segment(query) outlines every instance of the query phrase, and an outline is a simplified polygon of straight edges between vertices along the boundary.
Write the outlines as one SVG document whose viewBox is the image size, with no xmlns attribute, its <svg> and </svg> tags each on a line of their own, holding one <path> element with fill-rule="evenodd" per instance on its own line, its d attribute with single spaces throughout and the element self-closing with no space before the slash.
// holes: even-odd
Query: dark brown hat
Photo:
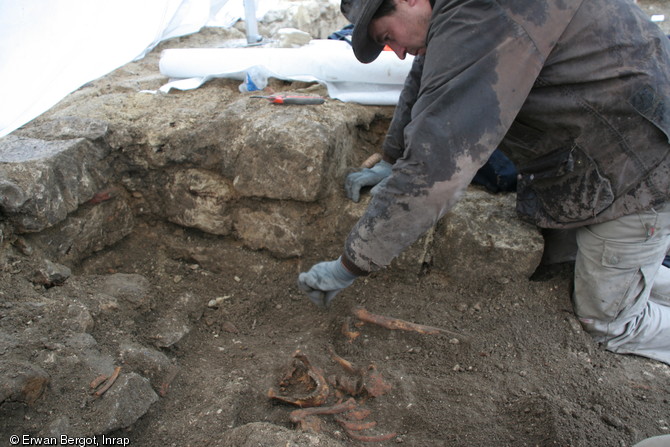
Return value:
<svg viewBox="0 0 670 447">
<path fill-rule="evenodd" d="M 352 37 L 352 44 L 355 56 L 360 61 L 364 63 L 369 63 L 375 60 L 382 51 L 384 46 L 376 42 L 369 36 L 368 29 L 370 22 L 384 0 L 341 0 L 341 12 L 354 26 Z"/>
</svg>

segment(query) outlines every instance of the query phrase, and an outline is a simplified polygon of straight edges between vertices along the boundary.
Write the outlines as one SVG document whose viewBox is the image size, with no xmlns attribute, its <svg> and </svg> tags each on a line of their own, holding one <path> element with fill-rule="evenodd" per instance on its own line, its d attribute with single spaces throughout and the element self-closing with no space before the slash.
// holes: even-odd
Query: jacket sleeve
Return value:
<svg viewBox="0 0 670 447">
<path fill-rule="evenodd" d="M 388 131 L 382 147 L 383 155 L 384 160 L 392 164 L 403 155 L 405 150 L 404 141 L 404 129 L 411 120 L 411 111 L 417 99 L 419 90 L 424 57 L 422 56 L 416 56 L 406 79 Z"/>
<path fill-rule="evenodd" d="M 395 127 L 404 125 L 402 146 L 396 141 L 395 147 L 404 147 L 404 153 L 397 160 L 387 183 L 372 199 L 365 213 L 351 231 L 346 240 L 343 261 L 353 273 L 363 274 L 385 267 L 401 252 L 435 224 L 457 201 L 478 170 L 486 161 L 501 141 L 524 102 L 542 68 L 544 57 L 526 31 L 493 0 L 476 0 L 467 2 L 435 2 L 443 6 L 434 10 L 427 41 L 427 48 L 415 103 L 406 102 L 410 110 L 400 112 L 394 119 L 391 139 L 400 133 Z M 404 88 L 413 89 L 417 87 L 411 78 Z M 405 93 L 411 98 L 413 92 L 409 90 Z"/>
</svg>

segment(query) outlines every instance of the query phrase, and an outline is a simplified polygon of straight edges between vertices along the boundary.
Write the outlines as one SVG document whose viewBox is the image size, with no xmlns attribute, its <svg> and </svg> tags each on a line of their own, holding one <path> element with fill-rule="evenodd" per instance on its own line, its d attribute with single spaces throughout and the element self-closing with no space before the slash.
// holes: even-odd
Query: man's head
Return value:
<svg viewBox="0 0 670 447">
<path fill-rule="evenodd" d="M 432 11 L 432 7 L 429 0 L 341 0 L 341 10 L 344 15 L 354 26 L 354 31 L 352 37 L 352 45 L 357 59 L 364 63 L 369 63 L 376 59 L 386 44 L 403 60 L 407 54 L 415 55 L 425 53 L 426 36 Z"/>
</svg>

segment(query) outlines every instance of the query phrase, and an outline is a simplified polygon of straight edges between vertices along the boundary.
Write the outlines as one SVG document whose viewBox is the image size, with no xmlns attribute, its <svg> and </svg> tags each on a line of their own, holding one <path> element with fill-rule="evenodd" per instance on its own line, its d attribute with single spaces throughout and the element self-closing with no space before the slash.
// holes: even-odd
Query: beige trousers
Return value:
<svg viewBox="0 0 670 447">
<path fill-rule="evenodd" d="M 573 302 L 575 312 L 585 330 L 610 351 L 627 354 L 635 354 L 658 360 L 670 364 L 670 269 L 661 265 L 670 247 L 670 203 L 661 208 L 626 216 L 607 222 L 579 228 L 576 233 L 578 250 L 575 262 L 575 278 Z"/>
</svg>

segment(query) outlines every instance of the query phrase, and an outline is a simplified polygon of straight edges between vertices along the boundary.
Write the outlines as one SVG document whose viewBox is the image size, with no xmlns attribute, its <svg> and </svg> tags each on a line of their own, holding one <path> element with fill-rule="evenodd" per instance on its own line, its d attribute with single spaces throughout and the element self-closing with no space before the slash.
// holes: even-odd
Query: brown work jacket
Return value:
<svg viewBox="0 0 670 447">
<path fill-rule="evenodd" d="M 451 210 L 478 170 L 498 146 L 514 162 L 519 172 L 517 206 L 520 217 L 546 228 L 571 228 L 605 221 L 659 205 L 668 199 L 670 180 L 670 39 L 630 0 L 435 0 L 428 34 L 426 55 L 416 57 L 408 76 L 383 147 L 385 158 L 394 164 L 392 175 L 371 201 L 364 215 L 349 233 L 342 261 L 351 270 L 360 275 L 383 267 Z"/>
</svg>

